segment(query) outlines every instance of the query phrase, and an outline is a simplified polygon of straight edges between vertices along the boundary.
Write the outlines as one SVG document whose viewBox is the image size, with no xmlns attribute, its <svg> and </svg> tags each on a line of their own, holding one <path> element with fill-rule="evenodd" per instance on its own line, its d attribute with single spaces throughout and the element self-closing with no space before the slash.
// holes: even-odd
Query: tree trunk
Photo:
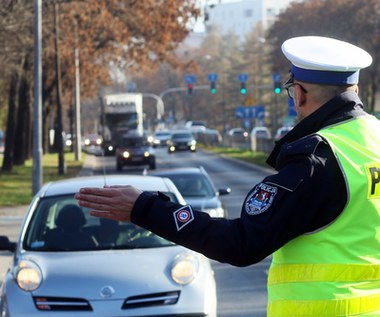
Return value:
<svg viewBox="0 0 380 317">
<path fill-rule="evenodd" d="M 23 72 L 18 89 L 18 105 L 17 126 L 15 136 L 14 161 L 14 165 L 24 165 L 25 161 L 28 157 L 28 151 L 30 148 L 30 131 L 31 126 L 30 122 L 31 118 L 30 107 L 31 98 L 30 93 L 30 85 L 28 79 L 28 75 L 30 72 L 29 56 L 26 56 L 23 66 Z"/>
<path fill-rule="evenodd" d="M 17 108 L 16 97 L 18 89 L 19 83 L 19 76 L 17 72 L 18 71 L 14 71 L 11 76 L 8 98 L 9 98 L 8 103 L 8 108 L 9 108 L 8 112 L 6 133 L 6 137 L 2 170 L 8 172 L 12 171 L 14 162 L 13 160 L 14 156 L 14 145 L 16 125 L 16 116 Z"/>
</svg>

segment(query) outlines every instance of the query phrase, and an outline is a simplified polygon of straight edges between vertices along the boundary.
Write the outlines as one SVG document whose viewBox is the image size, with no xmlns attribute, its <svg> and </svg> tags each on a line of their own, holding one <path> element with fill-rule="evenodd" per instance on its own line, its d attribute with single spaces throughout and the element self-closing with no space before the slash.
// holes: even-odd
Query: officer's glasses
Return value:
<svg viewBox="0 0 380 317">
<path fill-rule="evenodd" d="M 297 85 L 301 88 L 304 93 L 306 93 L 308 92 L 301 84 L 293 82 L 293 79 L 290 79 L 292 80 L 288 80 L 284 85 L 285 90 L 286 89 L 288 96 L 290 99 L 294 99 L 294 87 Z"/>
</svg>

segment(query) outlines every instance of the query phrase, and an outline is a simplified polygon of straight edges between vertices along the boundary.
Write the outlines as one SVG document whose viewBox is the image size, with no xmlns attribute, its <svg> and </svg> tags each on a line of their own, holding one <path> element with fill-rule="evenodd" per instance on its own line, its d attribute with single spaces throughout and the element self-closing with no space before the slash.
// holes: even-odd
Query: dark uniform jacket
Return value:
<svg viewBox="0 0 380 317">
<path fill-rule="evenodd" d="M 212 218 L 206 213 L 194 209 L 190 206 L 183 206 L 170 202 L 166 196 L 160 193 L 156 195 L 144 192 L 139 197 L 132 210 L 132 222 L 145 228 L 167 239 L 204 254 L 209 258 L 239 266 L 246 266 L 260 261 L 297 236 L 320 229 L 332 222 L 344 209 L 348 197 L 345 181 L 331 148 L 323 138 L 315 133 L 323 127 L 366 114 L 356 93 L 346 92 L 337 96 L 300 122 L 283 138 L 277 142 L 266 162 L 279 172 L 269 176 L 253 187 L 244 200 L 240 218 L 236 219 Z"/>
</svg>

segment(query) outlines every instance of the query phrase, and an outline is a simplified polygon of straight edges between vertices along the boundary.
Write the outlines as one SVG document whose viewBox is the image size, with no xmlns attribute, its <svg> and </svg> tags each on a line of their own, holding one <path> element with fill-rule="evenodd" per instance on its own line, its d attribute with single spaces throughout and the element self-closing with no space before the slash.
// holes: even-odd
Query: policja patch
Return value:
<svg viewBox="0 0 380 317">
<path fill-rule="evenodd" d="M 264 183 L 259 183 L 256 187 L 253 192 L 249 195 L 245 201 L 245 209 L 248 215 L 257 215 L 262 213 L 266 211 L 270 207 L 277 192 L 277 187 L 271 186 Z"/>
<path fill-rule="evenodd" d="M 173 213 L 175 222 L 177 229 L 177 231 L 181 230 L 181 229 L 195 219 L 194 218 L 194 217 L 192 209 L 190 205 L 186 205 L 186 206 L 180 208 Z"/>
</svg>

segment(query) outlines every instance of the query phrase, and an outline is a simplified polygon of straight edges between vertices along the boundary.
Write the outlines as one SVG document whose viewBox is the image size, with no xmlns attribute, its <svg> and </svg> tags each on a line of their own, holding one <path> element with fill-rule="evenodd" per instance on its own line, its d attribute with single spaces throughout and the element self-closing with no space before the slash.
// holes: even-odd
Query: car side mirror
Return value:
<svg viewBox="0 0 380 317">
<path fill-rule="evenodd" d="M 226 188 L 222 188 L 218 190 L 219 195 L 226 195 L 231 193 L 231 189 L 228 187 Z"/>
<path fill-rule="evenodd" d="M 7 236 L 0 236 L 0 250 L 2 251 L 6 251 L 15 252 L 17 244 L 18 243 L 12 242 L 10 241 Z"/>
</svg>

